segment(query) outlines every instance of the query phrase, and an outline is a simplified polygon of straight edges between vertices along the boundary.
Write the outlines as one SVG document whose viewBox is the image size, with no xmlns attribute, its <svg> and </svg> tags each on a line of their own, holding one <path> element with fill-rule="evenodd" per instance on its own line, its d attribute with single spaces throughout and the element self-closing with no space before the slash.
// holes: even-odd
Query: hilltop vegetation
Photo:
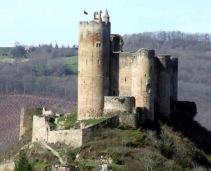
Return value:
<svg viewBox="0 0 211 171">
<path fill-rule="evenodd" d="M 183 114 L 176 111 L 175 110 L 173 116 L 170 121 L 165 121 L 161 118 L 158 119 L 153 130 L 144 126 L 139 129 L 133 129 L 124 125 L 114 129 L 104 129 L 94 132 L 86 144 L 79 148 L 75 149 L 62 143 L 47 144 L 59 153 L 62 158 L 72 165 L 79 167 L 81 170 L 86 171 L 94 169 L 97 166 L 102 163 L 107 163 L 116 171 L 138 171 L 136 170 L 145 171 L 151 170 L 162 171 L 170 171 L 168 170 L 177 171 L 179 170 L 184 171 L 205 171 L 211 169 L 211 160 L 210 156 L 211 152 L 211 148 L 210 144 L 211 140 L 211 134 L 202 127 L 195 121 L 191 120 L 187 121 L 183 116 Z M 42 144 L 38 142 L 34 143 L 30 143 L 30 138 L 31 130 L 28 130 L 22 140 L 3 155 L 1 159 L 13 159 L 18 163 L 19 153 L 26 153 L 29 161 L 34 167 L 36 171 L 46 171 L 51 169 L 51 165 L 59 164 L 59 159 L 50 151 L 42 146 Z M 190 137 L 196 137 L 196 141 Z M 17 152 L 21 149 L 21 152 Z"/>
</svg>

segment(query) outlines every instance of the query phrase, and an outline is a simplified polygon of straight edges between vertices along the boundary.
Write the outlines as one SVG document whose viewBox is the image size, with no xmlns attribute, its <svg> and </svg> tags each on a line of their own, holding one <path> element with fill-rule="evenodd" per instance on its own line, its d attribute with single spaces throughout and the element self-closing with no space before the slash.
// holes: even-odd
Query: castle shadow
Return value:
<svg viewBox="0 0 211 171">
<path fill-rule="evenodd" d="M 211 153 L 211 132 L 209 131 L 198 123 L 198 122 L 194 120 L 195 115 L 196 117 L 197 111 L 196 104 L 193 102 L 179 101 L 175 101 L 173 105 L 172 106 L 172 110 L 170 119 L 166 119 L 161 113 L 155 113 L 155 122 L 154 127 L 159 135 L 161 131 L 161 124 L 166 124 L 173 129 L 173 131 L 181 133 L 181 138 L 187 138 L 192 142 L 195 144 L 198 149 L 202 149 L 206 154 L 210 155 Z M 202 157 L 197 159 L 199 163 L 207 167 L 211 167 L 211 163 L 205 158 Z"/>
</svg>

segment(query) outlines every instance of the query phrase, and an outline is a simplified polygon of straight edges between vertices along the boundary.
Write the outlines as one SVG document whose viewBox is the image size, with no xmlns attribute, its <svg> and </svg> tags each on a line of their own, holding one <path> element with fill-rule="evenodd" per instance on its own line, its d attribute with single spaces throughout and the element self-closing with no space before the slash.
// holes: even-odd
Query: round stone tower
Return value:
<svg viewBox="0 0 211 171">
<path fill-rule="evenodd" d="M 158 58 L 157 63 L 157 99 L 158 111 L 163 114 L 166 118 L 169 118 L 170 116 L 170 89 L 171 85 L 170 74 L 170 55 L 158 55 L 157 58 Z"/>
<path fill-rule="evenodd" d="M 101 17 L 101 13 L 95 12 L 93 21 L 89 22 L 79 22 L 79 39 L 78 62 L 78 120 L 82 120 L 92 118 L 97 118 L 101 116 L 103 111 L 104 103 L 104 96 L 108 95 L 109 89 L 109 63 L 110 41 L 110 25 L 108 12 L 106 10 L 106 15 L 102 21 Z"/>
<path fill-rule="evenodd" d="M 135 104 L 136 107 L 145 107 L 147 110 L 147 114 L 144 118 L 154 121 L 154 50 L 141 49 L 136 52 L 136 55 L 133 60 L 132 73 L 132 94 L 135 98 L 136 99 Z"/>
</svg>

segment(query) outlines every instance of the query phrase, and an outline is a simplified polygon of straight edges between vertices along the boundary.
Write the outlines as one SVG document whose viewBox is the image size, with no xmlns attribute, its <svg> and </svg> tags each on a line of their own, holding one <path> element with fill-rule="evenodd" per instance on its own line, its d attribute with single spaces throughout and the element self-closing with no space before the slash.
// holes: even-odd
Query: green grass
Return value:
<svg viewBox="0 0 211 171">
<path fill-rule="evenodd" d="M 64 57 L 53 59 L 48 60 L 46 64 L 46 70 L 49 71 L 51 70 L 51 63 L 59 59 L 62 60 L 66 67 L 70 69 L 75 72 L 77 72 L 78 68 L 78 56 L 73 56 L 71 57 Z"/>
<path fill-rule="evenodd" d="M 67 116 L 62 116 L 58 117 L 58 120 L 56 121 L 60 122 L 65 121 L 66 117 Z"/>
<path fill-rule="evenodd" d="M 100 118 L 98 119 L 92 119 L 84 120 L 82 121 L 86 124 L 84 125 L 95 125 L 108 119 L 109 118 Z"/>
<path fill-rule="evenodd" d="M 62 57 L 62 58 L 66 65 L 67 64 L 72 64 L 73 65 L 78 63 L 78 56 L 72 56 L 70 57 Z"/>
<path fill-rule="evenodd" d="M 41 161 L 37 162 L 34 164 L 34 167 L 37 167 L 35 168 L 40 167 L 45 167 L 50 165 L 51 164 L 44 162 L 39 162 Z"/>
<path fill-rule="evenodd" d="M 68 115 L 67 114 L 67 118 L 64 124 L 65 129 L 68 129 L 74 126 L 77 120 L 77 111 L 75 111 L 73 112 Z"/>
<path fill-rule="evenodd" d="M 61 58 L 66 66 L 72 70 L 72 71 L 77 72 L 78 68 L 78 56 L 73 56 L 71 57 L 63 57 Z"/>
</svg>

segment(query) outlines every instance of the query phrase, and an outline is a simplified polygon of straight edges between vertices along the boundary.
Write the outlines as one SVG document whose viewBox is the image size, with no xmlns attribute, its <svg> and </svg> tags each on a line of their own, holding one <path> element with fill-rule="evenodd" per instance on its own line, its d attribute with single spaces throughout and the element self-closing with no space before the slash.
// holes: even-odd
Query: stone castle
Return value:
<svg viewBox="0 0 211 171">
<path fill-rule="evenodd" d="M 132 52 L 123 52 L 123 39 L 119 34 L 110 34 L 111 26 L 110 18 L 107 10 L 106 10 L 102 20 L 101 16 L 101 12 L 95 12 L 93 21 L 87 22 L 79 22 L 79 33 L 78 78 L 78 120 L 83 120 L 91 118 L 96 118 L 122 114 L 120 118 L 130 118 L 132 117 L 141 122 L 148 120 L 154 121 L 154 113 L 158 112 L 168 118 L 170 117 L 170 101 L 177 100 L 178 78 L 178 58 L 171 58 L 170 55 L 156 55 L 154 50 L 141 49 L 134 53 Z"/>
<path fill-rule="evenodd" d="M 21 139 L 25 132 L 32 124 L 32 142 L 43 141 L 51 143 L 62 142 L 72 145 L 74 147 L 79 147 L 85 143 L 92 132 L 100 129 L 103 127 L 116 127 L 120 124 L 126 124 L 135 128 L 141 125 L 144 121 L 148 120 L 153 122 L 156 113 L 162 114 L 165 117 L 169 119 L 172 108 L 172 102 L 177 101 L 177 96 L 178 58 L 170 58 L 170 55 L 159 55 L 155 56 L 154 50 L 141 49 L 136 52 L 123 52 L 123 40 L 121 36 L 117 34 L 110 34 L 111 24 L 107 9 L 102 19 L 100 13 L 95 12 L 93 21 L 89 22 L 79 22 L 79 46 L 78 69 L 78 111 L 76 127 L 65 129 L 54 129 L 51 125 L 56 123 L 59 116 L 68 114 L 58 114 L 44 108 L 38 115 L 30 115 L 30 113 L 36 113 L 36 109 L 22 109 L 20 123 L 20 134 L 19 139 Z M 85 126 L 83 121 L 88 119 L 101 117 L 108 118 L 97 125 L 91 125 Z"/>
</svg>

